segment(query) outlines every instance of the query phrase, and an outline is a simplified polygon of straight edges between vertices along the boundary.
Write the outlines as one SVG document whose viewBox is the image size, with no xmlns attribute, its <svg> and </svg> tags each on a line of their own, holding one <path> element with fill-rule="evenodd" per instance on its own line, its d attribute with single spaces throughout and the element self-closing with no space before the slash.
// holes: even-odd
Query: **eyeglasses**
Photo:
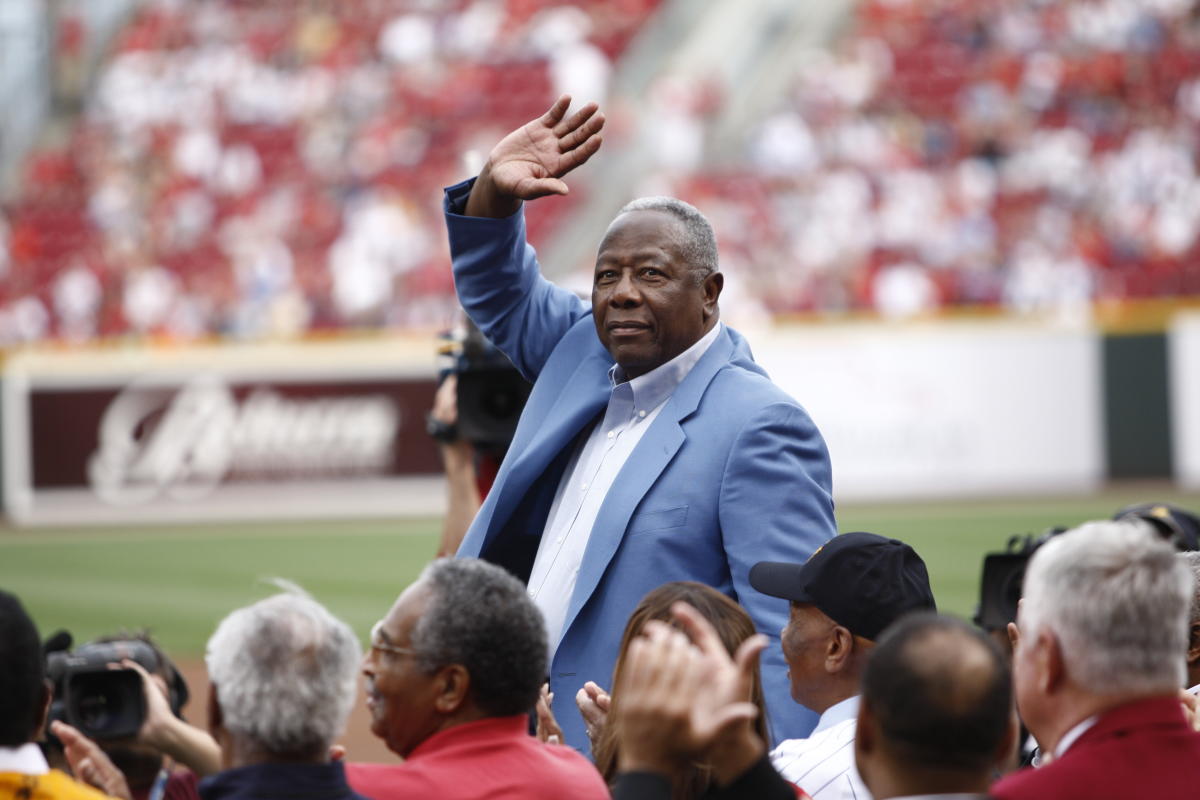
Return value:
<svg viewBox="0 0 1200 800">
<path fill-rule="evenodd" d="M 385 643 L 382 639 L 381 629 L 383 621 L 381 620 L 374 624 L 370 632 L 369 646 L 372 650 L 376 650 L 397 655 L 415 655 L 416 651 L 410 648 L 405 648 Z"/>
</svg>

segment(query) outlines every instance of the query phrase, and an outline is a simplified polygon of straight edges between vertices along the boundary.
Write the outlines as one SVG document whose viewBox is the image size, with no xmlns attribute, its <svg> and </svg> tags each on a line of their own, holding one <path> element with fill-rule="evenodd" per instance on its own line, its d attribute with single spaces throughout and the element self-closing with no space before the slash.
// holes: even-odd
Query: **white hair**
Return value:
<svg viewBox="0 0 1200 800">
<path fill-rule="evenodd" d="M 684 234 L 678 244 L 684 261 L 693 269 L 699 281 L 718 270 L 718 250 L 714 230 L 705 215 L 690 204 L 676 198 L 661 196 L 651 196 L 634 199 L 621 208 L 617 216 L 636 211 L 655 211 L 672 215 L 681 225 Z"/>
<path fill-rule="evenodd" d="M 1097 694 L 1170 692 L 1183 684 L 1187 643 L 1187 622 L 1192 596 L 1192 577 L 1173 549 L 1148 523 L 1138 520 L 1091 522 L 1053 538 L 1035 552 L 1026 573 L 1021 617 L 1022 637 L 1035 636 L 1046 627 L 1060 640 L 1067 672 L 1082 687 Z"/>
<path fill-rule="evenodd" d="M 313 599 L 297 593 L 279 594 L 233 612 L 222 621 L 207 644 L 206 659 L 210 680 L 216 687 L 225 729 L 274 754 L 292 754 L 326 749 L 343 730 L 354 701 L 361 648 L 351 628 Z"/>
<path fill-rule="evenodd" d="M 1191 573 L 1194 580 L 1190 612 L 1189 624 L 1200 623 L 1200 551 L 1188 551 L 1179 554 L 1178 557 Z"/>
</svg>

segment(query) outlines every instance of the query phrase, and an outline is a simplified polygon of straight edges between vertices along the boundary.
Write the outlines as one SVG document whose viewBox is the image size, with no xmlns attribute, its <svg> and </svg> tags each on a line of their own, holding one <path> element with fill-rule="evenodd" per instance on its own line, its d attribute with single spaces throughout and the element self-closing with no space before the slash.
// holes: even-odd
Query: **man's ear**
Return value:
<svg viewBox="0 0 1200 800">
<path fill-rule="evenodd" d="M 704 278 L 702 284 L 704 296 L 704 314 L 706 320 L 716 313 L 718 301 L 720 295 L 723 288 L 724 277 L 722 273 L 716 271 Z"/>
<path fill-rule="evenodd" d="M 467 702 L 471 688 L 470 672 L 461 664 L 450 664 L 440 669 L 438 673 L 434 703 L 435 709 L 440 713 L 447 715 L 455 713 L 461 709 Z"/>
<path fill-rule="evenodd" d="M 1043 628 L 1038 634 L 1034 645 L 1036 649 L 1034 656 L 1038 671 L 1038 677 L 1037 686 L 1044 694 L 1051 695 L 1061 689 L 1067 678 L 1066 670 L 1060 641 L 1050 630 Z"/>
<path fill-rule="evenodd" d="M 43 679 L 41 692 L 42 696 L 40 702 L 41 709 L 35 722 L 31 737 L 31 741 L 42 741 L 45 735 L 45 730 L 48 720 L 49 709 L 53 698 L 53 684 L 47 679 Z"/>
<path fill-rule="evenodd" d="M 846 627 L 835 625 L 832 629 L 826 642 L 825 669 L 831 674 L 841 673 L 849 667 L 856 645 L 855 638 Z"/>
</svg>

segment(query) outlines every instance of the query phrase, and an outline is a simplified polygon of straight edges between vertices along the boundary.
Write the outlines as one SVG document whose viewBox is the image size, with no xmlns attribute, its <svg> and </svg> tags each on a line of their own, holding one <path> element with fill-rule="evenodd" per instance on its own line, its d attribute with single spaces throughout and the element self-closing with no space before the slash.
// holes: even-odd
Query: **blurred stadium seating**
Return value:
<svg viewBox="0 0 1200 800">
<path fill-rule="evenodd" d="M 499 135 L 542 111 L 561 86 L 600 86 L 660 0 L 444 0 L 208 0 L 143 2 L 113 42 L 62 147 L 32 152 L 17 191 L 0 209 L 0 346 L 26 341 L 124 336 L 256 338 L 344 328 L 446 324 L 454 307 L 437 190 L 468 173 L 464 155 L 484 151 Z M 822 57 L 778 65 L 796 77 L 735 151 L 665 165 L 655 184 L 701 206 L 715 220 L 725 262 L 749 296 L 773 313 L 871 309 L 895 317 L 974 303 L 1075 315 L 1097 300 L 1200 294 L 1200 186 L 1195 169 L 1200 113 L 1200 9 L 1190 0 L 862 0 Z M 574 192 L 569 200 L 548 202 L 531 221 L 531 237 L 540 245 L 587 197 Z M 69 16 L 59 19 L 57 69 L 69 75 L 88 31 Z M 704 122 L 720 116 L 720 91 L 691 99 Z"/>
<path fill-rule="evenodd" d="M 117 36 L 63 148 L 38 150 L 28 158 L 20 188 L 0 215 L 0 344 L 56 337 L 72 340 L 127 334 L 190 338 L 211 333 L 254 338 L 341 327 L 445 323 L 454 302 L 440 220 L 440 187 L 464 175 L 463 155 L 545 110 L 561 85 L 579 77 L 555 53 L 591 54 L 601 78 L 658 0 L 600 0 L 569 4 L 544 0 L 497 2 L 214 0 L 194 3 L 156 0 L 143 3 Z M 80 51 L 80 21 L 68 15 L 59 20 L 59 70 Z M 539 215 L 530 233 L 538 241 L 554 213 Z"/>
</svg>

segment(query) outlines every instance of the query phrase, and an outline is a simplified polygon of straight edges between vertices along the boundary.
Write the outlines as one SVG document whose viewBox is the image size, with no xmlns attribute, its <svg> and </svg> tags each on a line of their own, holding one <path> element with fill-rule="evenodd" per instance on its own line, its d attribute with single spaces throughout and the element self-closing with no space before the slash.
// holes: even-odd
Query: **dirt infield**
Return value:
<svg viewBox="0 0 1200 800">
<path fill-rule="evenodd" d="M 360 683 L 355 704 L 346 731 L 338 741 L 347 748 L 347 760 L 356 761 L 394 763 L 400 760 L 388 751 L 381 741 L 370 732 L 370 717 L 365 705 L 365 697 Z M 191 698 L 186 709 L 186 715 L 189 723 L 207 729 L 207 702 L 209 687 L 207 672 L 202 659 L 180 660 L 177 665 L 187 681 Z"/>
</svg>

